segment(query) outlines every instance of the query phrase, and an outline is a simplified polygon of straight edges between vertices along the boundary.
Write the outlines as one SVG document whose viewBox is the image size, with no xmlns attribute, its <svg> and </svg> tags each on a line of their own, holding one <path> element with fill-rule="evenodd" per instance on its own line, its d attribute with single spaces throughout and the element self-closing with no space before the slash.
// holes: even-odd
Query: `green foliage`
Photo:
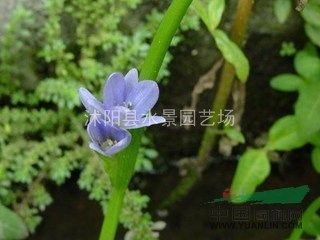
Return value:
<svg viewBox="0 0 320 240">
<path fill-rule="evenodd" d="M 241 132 L 240 130 L 234 128 L 228 127 L 226 127 L 225 130 L 224 129 L 226 135 L 231 139 L 236 141 L 240 143 L 245 143 L 245 138 Z"/>
<path fill-rule="evenodd" d="M 319 127 L 320 111 L 319 99 L 320 85 L 320 59 L 317 53 L 316 47 L 308 43 L 304 49 L 296 53 L 294 60 L 294 66 L 297 74 L 287 73 L 279 75 L 273 78 L 270 83 L 272 87 L 278 90 L 286 92 L 298 92 L 298 98 L 295 104 L 294 115 L 283 116 L 270 127 L 268 139 L 263 149 L 259 150 L 247 150 L 241 158 L 238 165 L 232 184 L 232 190 L 234 194 L 239 195 L 247 193 L 252 193 L 266 178 L 270 172 L 270 163 L 267 157 L 267 151 L 290 151 L 294 149 L 299 148 L 309 143 L 313 144 L 315 147 L 312 153 L 312 162 L 317 172 L 320 172 L 319 165 L 320 125 Z M 318 235 L 319 217 L 316 213 L 319 208 L 319 200 L 316 200 L 307 210 L 303 218 L 303 229 L 293 231 L 290 239 L 298 239 L 304 231 L 312 235 Z M 239 200 L 236 195 L 232 201 Z M 246 200 L 241 197 L 241 201 Z"/>
<path fill-rule="evenodd" d="M 298 122 L 298 129 L 301 137 L 307 139 L 311 137 L 311 135 L 318 131 L 320 128 L 319 122 L 320 116 L 320 82 L 314 82 L 302 87 L 299 91 L 299 97 L 295 106 L 295 112 Z"/>
<path fill-rule="evenodd" d="M 214 1 L 210 1 L 208 5 L 208 23 L 210 24 L 211 28 L 215 29 L 219 24 L 221 20 L 225 7 L 225 0 L 212 0 Z"/>
<path fill-rule="evenodd" d="M 228 36 L 222 31 L 218 29 L 214 31 L 213 35 L 215 39 L 217 46 L 222 53 L 225 59 L 235 67 L 237 77 L 238 77 L 241 82 L 246 82 L 247 79 L 249 75 L 249 70 L 250 68 L 248 60 L 245 56 L 240 48 L 228 38 Z"/>
<path fill-rule="evenodd" d="M 320 135 L 319 128 L 320 107 L 319 103 L 320 81 L 320 59 L 317 52 L 317 48 L 313 45 L 307 44 L 305 48 L 297 53 L 294 59 L 294 66 L 298 75 L 289 74 L 283 74 L 272 79 L 271 86 L 277 90 L 286 91 L 297 91 L 299 95 L 295 107 L 295 112 L 294 116 L 286 116 L 276 122 L 272 127 L 269 134 L 269 140 L 266 147 L 273 150 L 282 150 L 289 151 L 295 148 L 300 147 L 308 143 L 315 145 L 311 155 L 312 164 L 317 172 L 320 173 L 319 157 Z M 303 215 L 302 220 L 302 229 L 294 229 L 289 239 L 300 239 L 304 231 L 311 235 L 319 236 L 320 222 L 320 218 L 317 212 L 320 208 L 320 199 L 316 199 L 307 209 Z M 320 47 L 320 29 L 318 20 L 320 12 L 320 4 L 319 0 L 311 0 L 301 14 L 305 21 L 305 31 L 312 42 Z"/>
<path fill-rule="evenodd" d="M 309 37 L 312 42 L 318 46 L 320 46 L 320 28 L 319 26 L 315 26 L 311 24 L 307 23 L 305 26 L 305 29 L 306 33 Z"/>
<path fill-rule="evenodd" d="M 297 120 L 295 116 L 286 116 L 276 121 L 269 131 L 269 138 L 267 146 L 268 150 L 284 151 L 288 151 L 302 146 L 307 143 L 300 137 L 298 132 L 297 131 L 298 125 Z"/>
<path fill-rule="evenodd" d="M 286 74 L 282 74 L 272 78 L 270 83 L 271 87 L 277 90 L 288 92 L 297 91 L 304 83 L 303 79 L 298 76 L 293 74 L 288 73 Z"/>
<path fill-rule="evenodd" d="M 284 23 L 285 23 L 289 16 L 291 12 L 292 6 L 292 1 L 290 0 L 275 0 L 274 3 L 274 13 L 279 23 L 283 24 Z"/>
<path fill-rule="evenodd" d="M 311 157 L 312 162 L 313 166 L 318 173 L 320 174 L 320 149 L 319 147 L 315 147 L 312 152 Z"/>
<path fill-rule="evenodd" d="M 221 52 L 225 60 L 227 61 L 235 67 L 237 77 L 238 77 L 241 82 L 246 82 L 249 75 L 250 67 L 248 60 L 239 46 L 229 39 L 228 35 L 223 31 L 219 29 L 216 29 L 221 20 L 224 8 L 224 1 L 218 0 L 210 0 L 208 4 L 208 10 L 200 0 L 193 1 L 193 6 L 201 19 L 205 24 L 215 41 L 217 47 Z"/>
<path fill-rule="evenodd" d="M 102 89 L 106 76 L 115 71 L 127 72 L 132 67 L 140 68 L 149 48 L 149 43 L 163 15 L 157 8 L 149 9 L 148 14 L 141 16 L 134 14 L 142 2 L 141 0 L 123 0 L 119 1 L 105 0 L 73 0 L 69 1 L 59 0 L 49 0 L 37 3 L 34 7 L 26 7 L 23 3 L 19 3 L 12 12 L 0 38 L 0 99 L 2 107 L 0 111 L 1 118 L 0 129 L 0 202 L 11 208 L 21 217 L 31 233 L 35 231 L 42 219 L 40 215 L 53 200 L 45 188 L 48 181 L 61 185 L 70 177 L 76 168 L 81 171 L 78 183 L 80 188 L 89 192 L 89 198 L 100 201 L 104 209 L 110 188 L 109 179 L 104 173 L 102 164 L 88 148 L 88 137 L 84 130 L 84 125 L 87 117 L 80 105 L 77 89 L 84 85 L 96 94 Z M 136 237 L 131 239 L 156 239 L 158 234 L 149 214 L 142 213 L 147 203 L 146 197 L 136 192 L 128 192 L 122 222 Z M 158 155 L 151 142 L 145 138 L 139 153 L 139 159 L 136 167 L 136 171 L 152 171 L 152 162 Z M 191 11 L 184 19 L 183 31 L 199 28 L 199 19 Z M 170 75 L 167 67 L 173 56 L 167 54 L 158 79 L 164 79 Z M 173 44 L 177 46 L 183 39 L 182 34 L 178 33 Z"/>
<path fill-rule="evenodd" d="M 308 82 L 314 81 L 318 81 L 320 77 L 320 59 L 317 53 L 317 51 L 316 47 L 310 44 L 308 44 L 303 50 L 298 52 L 295 57 L 294 60 L 294 66 L 297 73 Z"/>
<path fill-rule="evenodd" d="M 138 191 L 133 191 L 129 193 L 125 196 L 124 205 L 128 206 L 122 212 L 120 216 L 120 222 L 124 223 L 124 226 L 130 230 L 126 233 L 125 238 L 127 240 L 149 240 L 158 239 L 159 235 L 158 231 L 163 229 L 165 227 L 165 223 L 160 221 L 156 222 L 151 222 L 151 216 L 147 213 L 142 213 L 141 209 L 145 208 L 149 200 L 148 196 L 141 196 Z"/>
<path fill-rule="evenodd" d="M 314 134 L 310 137 L 309 142 L 310 143 L 315 146 L 318 147 L 320 147 L 320 131 Z"/>
<path fill-rule="evenodd" d="M 317 0 L 310 0 L 305 8 L 301 13 L 302 16 L 305 21 L 305 30 L 307 35 L 313 43 L 320 47 L 320 20 L 319 22 L 320 14 L 320 2 Z"/>
<path fill-rule="evenodd" d="M 307 23 L 317 26 L 320 26 L 319 20 L 320 16 L 320 6 L 312 1 L 310 1 L 306 6 L 304 10 L 301 13 L 302 16 Z"/>
<path fill-rule="evenodd" d="M 30 69 L 30 65 L 32 65 L 32 60 L 30 62 L 31 48 L 34 43 L 31 38 L 32 34 L 30 27 L 34 24 L 34 20 L 32 17 L 32 11 L 26 8 L 20 3 L 18 3 L 11 16 L 10 22 L 4 26 L 5 35 L 4 33 L 0 38 L 0 44 L 1 48 L 0 55 L 0 86 L 1 84 L 0 95 L 8 95 L 22 86 L 29 88 L 28 84 L 19 81 L 22 76 L 29 78 L 35 77 L 32 69 Z"/>
<path fill-rule="evenodd" d="M 280 55 L 281 56 L 285 57 L 286 56 L 291 56 L 295 54 L 296 53 L 296 49 L 294 43 L 292 42 L 283 42 L 281 46 Z"/>
<path fill-rule="evenodd" d="M 0 205 L 0 239 L 22 239 L 27 237 L 28 235 L 28 231 L 26 226 L 19 216 L 18 214 L 7 208 L 2 205 Z"/>
<path fill-rule="evenodd" d="M 310 235 L 319 236 L 320 234 L 320 218 L 318 213 L 317 213 L 320 209 L 320 197 L 312 202 L 304 212 L 302 216 L 302 220 L 300 221 L 302 224 L 302 228 L 295 228 L 291 234 L 289 240 L 295 240 L 302 239 L 302 235 L 304 231 Z"/>
<path fill-rule="evenodd" d="M 276 77 L 271 80 L 271 86 L 277 90 L 288 91 L 298 91 L 299 96 L 295 105 L 295 115 L 291 117 L 286 117 L 288 123 L 282 122 L 282 124 L 281 131 L 289 133 L 289 128 L 291 128 L 291 141 L 284 144 L 281 148 L 275 150 L 284 150 L 288 151 L 297 147 L 304 145 L 303 142 L 311 141 L 311 138 L 314 138 L 320 128 L 318 122 L 320 111 L 319 97 L 320 85 L 320 59 L 314 46 L 309 44 L 302 50 L 297 53 L 294 60 L 294 65 L 296 70 L 299 75 L 295 75 L 290 73 L 286 74 L 282 74 Z M 279 122 L 277 127 L 281 126 Z M 288 124 L 290 120 L 291 124 Z"/>
<path fill-rule="evenodd" d="M 152 222 L 151 216 L 147 213 L 143 213 L 143 209 L 147 207 L 147 203 L 149 202 L 149 198 L 145 195 L 141 195 L 139 191 L 127 191 L 125 197 L 124 206 L 120 215 L 120 223 L 129 230 L 125 236 L 129 235 L 131 240 L 158 239 L 159 233 L 156 231 L 163 230 L 154 228 L 154 226 L 159 222 Z M 89 192 L 89 198 L 98 201 L 102 206 L 105 213 L 107 209 L 106 200 L 109 199 L 109 192 L 111 188 L 111 184 L 109 179 L 102 167 L 102 163 L 97 155 L 93 155 L 88 161 L 89 162 L 83 164 L 83 169 L 81 172 L 78 182 L 80 188 Z"/>
<path fill-rule="evenodd" d="M 239 200 L 238 196 L 244 195 L 246 196 L 241 197 L 241 201 L 246 201 L 259 185 L 264 182 L 267 177 L 269 176 L 271 169 L 270 163 L 267 156 L 267 152 L 262 149 L 248 149 L 242 156 L 239 161 L 235 175 L 233 179 L 232 185 L 231 187 L 233 195 L 237 195 L 231 200 L 235 202 Z"/>
<path fill-rule="evenodd" d="M 135 171 L 140 172 L 149 172 L 153 170 L 152 160 L 155 160 L 158 156 L 159 155 L 157 151 L 153 148 L 152 144 L 149 138 L 148 138 L 144 136 L 142 138 L 142 144 L 139 150 L 139 151 L 136 164 L 135 167 Z"/>
</svg>

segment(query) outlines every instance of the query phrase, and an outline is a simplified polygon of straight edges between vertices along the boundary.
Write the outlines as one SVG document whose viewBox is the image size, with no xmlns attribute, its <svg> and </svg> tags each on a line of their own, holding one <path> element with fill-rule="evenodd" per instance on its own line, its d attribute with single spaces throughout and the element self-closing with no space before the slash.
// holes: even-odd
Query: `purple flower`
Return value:
<svg viewBox="0 0 320 240">
<path fill-rule="evenodd" d="M 122 150 L 128 146 L 131 140 L 131 135 L 126 129 L 119 128 L 112 126 L 102 119 L 100 118 L 92 118 L 87 127 L 87 131 L 91 140 L 89 147 L 92 149 L 105 156 L 109 156 L 114 154 Z"/>
<path fill-rule="evenodd" d="M 111 125 L 127 129 L 133 129 L 166 122 L 164 118 L 160 116 L 148 116 L 150 111 L 156 103 L 159 97 L 159 89 L 157 83 L 150 80 L 138 81 L 138 73 L 136 69 L 132 69 L 124 76 L 120 73 L 114 73 L 110 75 L 105 85 L 103 92 L 103 102 L 98 101 L 86 88 L 79 88 L 79 94 L 82 102 L 90 114 L 101 113 Z"/>
<path fill-rule="evenodd" d="M 115 73 L 111 74 L 106 83 L 103 92 L 103 102 L 98 101 L 86 88 L 80 88 L 79 93 L 81 101 L 90 114 L 91 118 L 87 128 L 88 133 L 91 139 L 90 148 L 105 156 L 110 156 L 120 151 L 128 146 L 131 140 L 131 135 L 126 129 L 138 128 L 155 124 L 164 123 L 165 119 L 160 116 L 148 116 L 149 112 L 156 103 L 159 96 L 159 89 L 157 83 L 150 80 L 138 81 L 138 73 L 136 69 L 132 69 L 124 76 L 120 73 Z"/>
</svg>

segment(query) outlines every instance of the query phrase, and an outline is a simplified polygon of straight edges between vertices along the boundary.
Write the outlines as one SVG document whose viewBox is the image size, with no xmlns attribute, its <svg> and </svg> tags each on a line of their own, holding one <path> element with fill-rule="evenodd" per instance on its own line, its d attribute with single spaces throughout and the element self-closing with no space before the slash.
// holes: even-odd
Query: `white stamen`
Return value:
<svg viewBox="0 0 320 240">
<path fill-rule="evenodd" d="M 101 146 L 102 150 L 106 151 L 107 150 L 114 145 L 117 144 L 117 140 L 115 140 L 111 138 L 107 138 L 105 142 L 101 144 Z"/>
</svg>

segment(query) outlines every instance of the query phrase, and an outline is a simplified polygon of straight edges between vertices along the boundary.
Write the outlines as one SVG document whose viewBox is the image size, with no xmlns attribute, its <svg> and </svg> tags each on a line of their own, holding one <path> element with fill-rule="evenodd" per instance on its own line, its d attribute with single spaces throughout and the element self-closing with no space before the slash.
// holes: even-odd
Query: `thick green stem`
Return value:
<svg viewBox="0 0 320 240">
<path fill-rule="evenodd" d="M 170 45 L 171 41 L 177 30 L 179 26 L 181 21 L 189 7 L 192 1 L 193 0 L 174 0 L 171 4 L 166 13 L 154 37 L 152 44 L 145 61 L 140 75 L 141 79 L 156 79 L 164 58 Z"/>
<path fill-rule="evenodd" d="M 169 196 L 161 205 L 161 207 L 167 207 L 187 194 L 201 176 L 203 171 L 207 166 L 208 162 L 208 158 L 211 151 L 217 138 L 217 124 L 212 127 L 207 127 L 203 136 L 197 157 L 194 165 L 189 168 L 188 174 L 176 188 L 172 192 Z M 235 77 L 235 69 L 229 62 L 225 62 L 223 66 L 216 95 L 213 102 L 211 110 L 215 113 L 211 119 L 211 123 L 217 123 L 219 119 L 218 113 L 226 107 L 229 97 L 231 93 Z M 234 42 L 242 47 L 246 39 L 248 22 L 252 8 L 253 0 L 239 0 L 237 6 L 236 15 L 231 38 Z M 200 10 L 200 17 L 202 6 L 198 2 L 195 7 Z M 204 21 L 210 32 L 214 31 L 208 26 L 208 22 L 204 19 Z"/>
<path fill-rule="evenodd" d="M 110 199 L 108 203 L 107 210 L 107 216 L 104 220 L 99 240 L 113 240 L 115 237 L 119 216 L 121 210 L 126 189 L 121 189 L 113 188 L 111 192 Z"/>
<path fill-rule="evenodd" d="M 137 129 L 132 132 L 132 141 L 128 148 L 118 154 L 112 159 L 105 159 L 105 165 L 112 184 L 112 188 L 109 202 L 108 203 L 107 211 L 100 235 L 100 240 L 114 240 L 116 232 L 125 192 L 132 176 L 134 172 L 134 168 L 142 136 L 144 129 Z M 164 16 L 164 17 L 155 35 L 149 51 L 140 74 L 140 79 L 156 79 L 166 53 L 183 17 L 186 13 L 192 1 L 193 0 L 174 0 L 171 4 Z"/>
</svg>

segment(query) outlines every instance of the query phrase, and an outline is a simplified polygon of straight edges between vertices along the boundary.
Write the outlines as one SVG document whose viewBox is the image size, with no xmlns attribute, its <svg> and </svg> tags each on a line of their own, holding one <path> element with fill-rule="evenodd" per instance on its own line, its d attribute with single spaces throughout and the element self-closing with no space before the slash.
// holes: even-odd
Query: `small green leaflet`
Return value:
<svg viewBox="0 0 320 240">
<path fill-rule="evenodd" d="M 302 16 L 306 22 L 313 25 L 318 26 L 320 27 L 320 6 L 316 4 L 312 3 L 308 3 L 305 8 L 301 13 Z"/>
<path fill-rule="evenodd" d="M 277 90 L 283 91 L 286 92 L 298 91 L 298 90 L 304 83 L 303 79 L 300 77 L 296 75 L 288 73 L 284 74 L 282 74 L 272 78 L 270 83 L 271 87 Z"/>
<path fill-rule="evenodd" d="M 298 52 L 295 57 L 294 61 L 294 65 L 295 69 L 299 75 L 303 77 L 307 82 L 311 82 L 320 80 L 320 61 L 317 52 L 317 50 L 314 45 L 310 44 L 308 44 L 303 50 Z"/>
<path fill-rule="evenodd" d="M 301 137 L 305 139 L 309 139 L 313 134 L 320 130 L 320 126 L 319 122 L 320 116 L 320 81 L 318 82 L 314 82 L 302 87 L 299 91 L 299 96 L 297 102 L 295 106 L 295 113 L 297 120 L 298 126 L 298 130 Z"/>
<path fill-rule="evenodd" d="M 248 60 L 239 47 L 233 42 L 229 39 L 226 33 L 221 30 L 217 29 L 213 33 L 214 38 L 216 42 L 216 44 L 218 48 L 222 53 L 227 62 L 231 63 L 235 68 L 236 74 L 240 81 L 245 83 L 247 79 L 249 74 L 249 68 L 250 68 Z"/>
<path fill-rule="evenodd" d="M 305 29 L 306 33 L 313 43 L 320 47 L 320 26 L 316 26 L 308 23 L 305 24 Z M 320 20 L 319 21 L 320 23 Z"/>
<path fill-rule="evenodd" d="M 298 148 L 302 146 L 306 143 L 299 135 L 298 130 L 298 126 L 297 119 L 293 116 L 286 116 L 276 121 L 269 131 L 269 137 L 267 145 L 267 148 L 270 150 L 285 151 L 289 151 L 293 149 Z"/>
<path fill-rule="evenodd" d="M 232 194 L 236 196 L 243 195 L 247 195 L 247 198 L 250 198 L 250 194 L 254 192 L 259 185 L 264 182 L 269 175 L 271 169 L 269 160 L 268 160 L 266 151 L 261 149 L 248 149 L 242 156 L 239 161 L 235 175 L 232 184 L 231 188 L 232 190 Z M 237 203 L 238 196 L 231 200 Z M 241 198 L 241 200 L 249 200 Z"/>
<path fill-rule="evenodd" d="M 274 3 L 274 12 L 277 19 L 279 23 L 283 24 L 284 23 L 285 23 L 289 16 L 292 9 L 292 4 L 291 0 L 275 0 Z"/>
<path fill-rule="evenodd" d="M 245 139 L 243 135 L 240 130 L 238 130 L 234 128 L 227 128 L 224 130 L 227 136 L 231 139 L 236 141 L 240 143 L 245 143 Z"/>
</svg>

